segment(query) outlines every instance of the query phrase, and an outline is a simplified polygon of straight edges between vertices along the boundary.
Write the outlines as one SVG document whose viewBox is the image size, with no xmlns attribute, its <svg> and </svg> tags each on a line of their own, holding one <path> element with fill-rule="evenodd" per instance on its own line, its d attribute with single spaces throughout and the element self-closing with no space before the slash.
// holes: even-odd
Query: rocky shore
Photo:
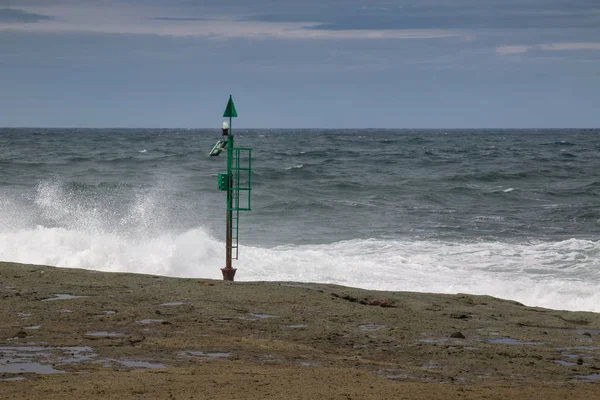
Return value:
<svg viewBox="0 0 600 400">
<path fill-rule="evenodd" d="M 231 282 L 69 269 L 0 262 L 0 391 L 5 399 L 131 399 L 135 398 L 216 399 L 454 399 L 589 399 L 600 398 L 600 314 L 586 312 L 571 312 L 528 307 L 516 302 L 484 296 L 371 291 L 316 283 L 271 282 Z"/>
</svg>

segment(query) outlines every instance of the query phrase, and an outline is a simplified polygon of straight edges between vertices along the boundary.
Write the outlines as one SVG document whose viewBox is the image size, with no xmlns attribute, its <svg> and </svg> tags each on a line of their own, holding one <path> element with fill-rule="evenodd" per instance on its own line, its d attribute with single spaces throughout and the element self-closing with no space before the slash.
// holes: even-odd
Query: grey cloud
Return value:
<svg viewBox="0 0 600 400">
<path fill-rule="evenodd" d="M 166 21 L 180 21 L 184 22 L 191 21 L 210 21 L 211 19 L 204 18 L 184 17 L 155 17 L 150 19 L 153 19 L 151 20 Z"/>
<path fill-rule="evenodd" d="M 50 20 L 54 19 L 53 17 L 39 14 L 31 13 L 22 10 L 9 8 L 2 8 L 0 11 L 0 23 L 4 22 L 5 23 L 33 23 L 42 21 L 46 20 Z"/>
<path fill-rule="evenodd" d="M 364 7 L 323 8 L 297 13 L 281 13 L 261 14 L 244 18 L 244 20 L 267 22 L 308 22 L 317 23 L 311 28 L 322 30 L 387 30 L 410 29 L 497 29 L 588 28 L 600 28 L 600 4 L 595 6 L 586 4 L 543 6 L 534 4 L 523 6 L 510 6 L 504 5 L 470 6 L 422 6 Z"/>
</svg>

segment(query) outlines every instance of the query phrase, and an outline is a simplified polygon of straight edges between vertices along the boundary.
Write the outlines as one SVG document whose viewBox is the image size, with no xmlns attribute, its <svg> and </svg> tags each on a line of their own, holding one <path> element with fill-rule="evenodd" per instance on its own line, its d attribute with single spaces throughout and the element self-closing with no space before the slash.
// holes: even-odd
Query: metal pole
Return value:
<svg viewBox="0 0 600 400">
<path fill-rule="evenodd" d="M 236 271 L 231 265 L 232 259 L 232 226 L 233 222 L 232 219 L 233 187 L 232 164 L 234 139 L 232 129 L 232 118 L 229 116 L 229 136 L 227 142 L 227 171 L 228 179 L 227 202 L 226 225 L 226 259 L 225 268 L 221 269 L 223 274 L 223 279 L 229 281 L 233 281 Z"/>
</svg>

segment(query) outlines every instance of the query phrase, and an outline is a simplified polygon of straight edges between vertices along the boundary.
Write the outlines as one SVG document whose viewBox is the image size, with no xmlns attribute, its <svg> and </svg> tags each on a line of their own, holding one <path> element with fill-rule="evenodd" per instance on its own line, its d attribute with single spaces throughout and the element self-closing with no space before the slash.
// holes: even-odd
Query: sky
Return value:
<svg viewBox="0 0 600 400">
<path fill-rule="evenodd" d="M 229 94 L 233 95 L 239 116 L 233 126 L 253 128 L 600 128 L 600 0 L 216 0 L 0 0 L 0 127 L 90 127 L 219 128 Z"/>
</svg>

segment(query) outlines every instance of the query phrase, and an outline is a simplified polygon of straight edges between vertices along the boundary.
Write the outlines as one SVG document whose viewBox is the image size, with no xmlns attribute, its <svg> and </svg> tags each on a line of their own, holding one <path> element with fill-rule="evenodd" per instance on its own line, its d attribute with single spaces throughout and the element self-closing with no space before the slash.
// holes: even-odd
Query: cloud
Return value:
<svg viewBox="0 0 600 400">
<path fill-rule="evenodd" d="M 517 45 L 513 46 L 501 46 L 496 48 L 496 53 L 500 55 L 507 55 L 522 54 L 527 52 L 532 46 L 520 45 Z"/>
<path fill-rule="evenodd" d="M 54 18 L 49 16 L 45 15 L 27 12 L 19 9 L 5 8 L 0 8 L 0 23 L 34 23 L 42 21 L 52 20 Z"/>
<path fill-rule="evenodd" d="M 359 31 L 361 30 L 332 31 L 313 29 L 303 24 L 278 24 L 244 23 L 222 20 L 218 21 L 214 20 L 198 21 L 184 21 L 187 22 L 204 22 L 200 25 L 164 24 L 160 25 L 144 24 L 127 25 L 115 23 L 77 24 L 44 24 L 33 27 L 13 26 L 8 29 L 15 31 L 42 32 L 56 32 L 60 33 L 71 32 L 154 35 L 178 37 L 204 37 L 228 39 L 232 38 L 265 39 L 313 40 L 320 39 L 360 39 L 364 40 L 381 39 L 434 39 L 460 37 L 461 33 L 439 30 Z M 160 21 L 164 22 L 175 22 L 173 21 Z"/>
<path fill-rule="evenodd" d="M 30 12 L 52 12 L 56 19 L 39 20 L 36 25 L 17 23 L 13 23 L 0 25 L 0 30 L 40 33 L 90 32 L 95 33 L 153 35 L 179 37 L 237 38 L 264 39 L 306 39 L 310 40 L 325 39 L 407 39 L 436 39 L 462 36 L 460 32 L 436 29 L 366 30 L 341 29 L 337 30 L 319 29 L 314 22 L 270 22 L 240 19 L 231 15 L 205 14 L 201 17 L 195 17 L 193 13 L 186 14 L 179 10 L 177 14 L 162 13 L 157 17 L 157 11 L 167 11 L 163 8 L 124 7 L 118 8 L 96 4 L 88 6 L 50 7 L 31 7 Z M 195 9 L 196 16 L 200 11 Z M 189 15 L 185 17 L 177 15 Z"/>
<path fill-rule="evenodd" d="M 591 4 L 567 5 L 556 2 L 550 5 L 533 2 L 518 5 L 512 4 L 489 2 L 473 4 L 458 1 L 449 5 L 436 2 L 422 2 L 418 5 L 391 5 L 387 2 L 373 1 L 370 7 L 347 3 L 345 6 L 325 2 L 319 7 L 307 7 L 303 10 L 286 10 L 282 12 L 260 13 L 244 17 L 243 20 L 267 22 L 315 22 L 314 29 L 325 30 L 389 30 L 412 29 L 472 29 L 489 30 L 494 29 L 575 28 L 597 28 L 600 24 L 600 6 Z"/>
<path fill-rule="evenodd" d="M 152 17 L 154 18 L 150 18 L 150 19 L 158 21 L 179 21 L 183 22 L 190 21 L 207 21 L 211 19 L 204 18 L 184 17 Z"/>
<path fill-rule="evenodd" d="M 541 45 L 541 50 L 555 51 L 559 51 L 582 50 L 600 50 L 600 42 L 590 42 L 586 43 L 557 43 L 545 44 Z"/>
<path fill-rule="evenodd" d="M 530 51 L 528 46 L 544 43 L 566 42 L 573 43 L 586 42 L 600 35 L 600 5 L 586 0 L 572 5 L 566 0 L 555 0 L 549 5 L 542 7 L 543 0 L 521 0 L 521 4 L 496 0 L 457 0 L 449 4 L 443 0 L 423 0 L 417 4 L 407 0 L 370 0 L 366 7 L 364 0 L 327 1 L 323 0 L 309 0 L 282 2 L 259 0 L 252 2 L 237 0 L 192 2 L 188 0 L 103 0 L 18 0 L 23 2 L 22 10 L 32 15 L 53 15 L 54 19 L 39 20 L 36 24 L 12 23 L 0 24 L 0 30 L 46 33 L 50 32 L 132 34 L 175 37 L 273 39 L 288 40 L 368 40 L 372 41 L 390 39 L 419 40 L 450 38 L 473 42 L 472 47 L 485 45 L 487 49 L 497 49 L 498 54 L 518 54 Z M 501 46 L 508 41 L 517 40 L 518 46 Z"/>
<path fill-rule="evenodd" d="M 571 51 L 600 50 L 600 42 L 576 42 L 574 43 L 553 43 L 533 45 L 524 45 L 502 46 L 496 48 L 496 53 L 504 56 L 522 54 L 533 51 Z"/>
</svg>

